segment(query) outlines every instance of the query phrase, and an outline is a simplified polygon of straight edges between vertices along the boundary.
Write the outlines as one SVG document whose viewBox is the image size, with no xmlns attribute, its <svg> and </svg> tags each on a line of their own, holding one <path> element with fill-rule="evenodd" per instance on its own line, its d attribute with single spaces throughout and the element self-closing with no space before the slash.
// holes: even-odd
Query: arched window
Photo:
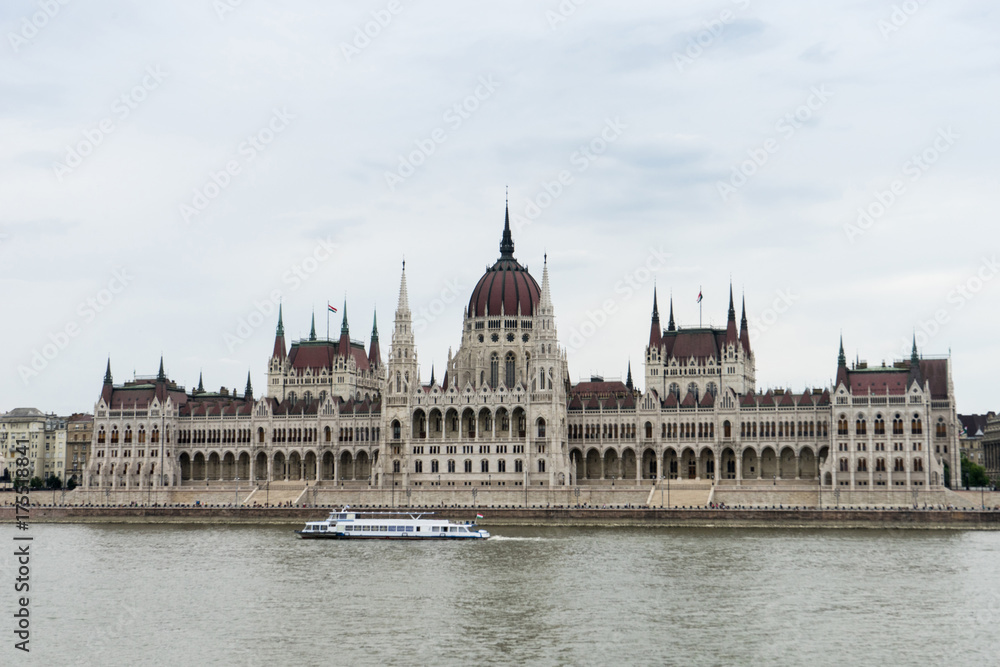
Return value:
<svg viewBox="0 0 1000 667">
<path fill-rule="evenodd" d="M 491 356 L 490 361 L 490 382 L 489 384 L 492 389 L 496 389 L 499 381 L 499 358 L 498 354 L 494 352 Z"/>
<path fill-rule="evenodd" d="M 848 459 L 844 458 L 840 458 L 839 468 L 841 472 L 849 472 L 849 468 Z"/>
<path fill-rule="evenodd" d="M 718 391 L 716 383 L 712 382 L 709 382 L 706 387 L 706 391 L 713 396 L 713 398 L 717 397 L 717 393 Z"/>
<path fill-rule="evenodd" d="M 439 471 L 439 463 L 437 459 L 431 461 L 431 473 L 438 473 Z"/>
<path fill-rule="evenodd" d="M 481 473 L 488 473 L 489 471 L 489 461 L 485 459 L 484 459 L 482 460 L 481 461 Z"/>
<path fill-rule="evenodd" d="M 393 463 L 393 473 L 400 473 L 400 461 L 398 460 L 394 460 Z"/>
<path fill-rule="evenodd" d="M 894 472 L 905 472 L 904 462 L 902 458 L 896 458 L 894 461 Z"/>
<path fill-rule="evenodd" d="M 539 460 L 538 463 L 538 472 L 540 473 L 544 473 L 546 468 L 545 461 L 543 460 Z"/>
<path fill-rule="evenodd" d="M 697 402 L 699 399 L 698 391 L 698 387 L 695 382 L 691 382 L 688 386 L 688 392 L 692 394 Z"/>
<path fill-rule="evenodd" d="M 523 461 L 520 459 L 516 459 L 515 462 L 514 472 L 517 473 L 522 473 L 523 471 Z"/>
<path fill-rule="evenodd" d="M 867 472 L 867 459 L 861 458 L 857 460 L 857 472 Z"/>
<path fill-rule="evenodd" d="M 399 420 L 394 420 L 391 425 L 392 429 L 392 435 L 393 439 L 399 439 L 401 436 L 401 428 Z"/>
<path fill-rule="evenodd" d="M 98 433 L 98 444 L 105 444 L 106 440 L 106 433 L 103 426 L 101 426 Z"/>
<path fill-rule="evenodd" d="M 645 434 L 645 438 L 650 439 L 652 438 L 652 426 L 651 422 L 646 421 L 644 426 Z"/>
<path fill-rule="evenodd" d="M 936 425 L 935 436 L 939 438 L 946 437 L 947 433 L 947 428 L 943 420 L 939 418 L 939 420 Z"/>
<path fill-rule="evenodd" d="M 422 461 L 418 460 L 414 462 L 414 472 L 417 473 L 422 473 Z"/>
<path fill-rule="evenodd" d="M 465 460 L 464 463 L 464 472 L 467 473 L 472 473 L 472 461 L 470 460 Z"/>
<path fill-rule="evenodd" d="M 456 469 L 456 465 L 454 460 L 449 460 L 447 463 L 447 472 L 450 473 L 455 473 Z"/>
<path fill-rule="evenodd" d="M 401 392 L 401 374 L 398 370 L 396 373 L 396 393 Z"/>
<path fill-rule="evenodd" d="M 859 417 L 856 421 L 856 435 L 866 435 L 866 421 L 863 417 Z"/>
<path fill-rule="evenodd" d="M 922 420 L 920 419 L 918 414 L 914 414 L 914 417 L 911 421 L 911 434 L 918 435 L 922 434 Z"/>
<path fill-rule="evenodd" d="M 514 387 L 516 383 L 515 364 L 515 356 L 513 352 L 508 352 L 505 357 L 505 372 L 504 376 L 505 378 L 504 383 L 507 388 L 510 389 Z"/>
<path fill-rule="evenodd" d="M 678 383 L 671 383 L 669 390 L 669 393 L 673 394 L 677 400 L 680 400 L 680 387 Z"/>
<path fill-rule="evenodd" d="M 848 422 L 845 416 L 841 415 L 838 421 L 838 435 L 843 436 L 848 435 Z"/>
<path fill-rule="evenodd" d="M 545 421 L 542 417 L 537 420 L 537 427 L 538 437 L 545 437 L 545 433 L 546 425 Z"/>
<path fill-rule="evenodd" d="M 885 460 L 882 458 L 878 458 L 876 461 L 875 472 L 885 472 L 886 467 L 885 466 Z"/>
</svg>

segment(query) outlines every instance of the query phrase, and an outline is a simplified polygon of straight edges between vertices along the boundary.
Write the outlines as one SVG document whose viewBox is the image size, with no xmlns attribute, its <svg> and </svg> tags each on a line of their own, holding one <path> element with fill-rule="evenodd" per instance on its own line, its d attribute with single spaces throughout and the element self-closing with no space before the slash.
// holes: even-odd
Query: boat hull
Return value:
<svg viewBox="0 0 1000 667">
<path fill-rule="evenodd" d="M 344 540 L 354 541 L 357 540 L 383 540 L 406 541 L 428 540 L 431 541 L 450 541 L 477 540 L 488 539 L 488 536 L 484 536 L 476 534 L 463 536 L 452 535 L 404 536 L 393 536 L 359 535 L 349 535 L 333 533 L 321 533 L 308 531 L 294 531 L 303 539 Z"/>
</svg>

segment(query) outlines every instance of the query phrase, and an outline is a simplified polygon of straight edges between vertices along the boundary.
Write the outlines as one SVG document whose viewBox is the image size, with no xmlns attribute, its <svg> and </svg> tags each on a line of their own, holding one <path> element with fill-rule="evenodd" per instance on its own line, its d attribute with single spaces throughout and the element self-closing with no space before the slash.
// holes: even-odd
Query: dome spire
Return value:
<svg viewBox="0 0 1000 667">
<path fill-rule="evenodd" d="M 505 224 L 502 239 L 500 245 L 501 259 L 513 259 L 514 247 L 509 221 L 509 204 L 505 200 Z"/>
</svg>

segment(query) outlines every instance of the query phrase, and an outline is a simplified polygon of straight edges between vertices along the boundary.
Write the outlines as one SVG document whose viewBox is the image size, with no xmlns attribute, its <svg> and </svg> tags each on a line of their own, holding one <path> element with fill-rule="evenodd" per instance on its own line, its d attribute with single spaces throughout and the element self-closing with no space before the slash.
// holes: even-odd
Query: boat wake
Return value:
<svg viewBox="0 0 1000 667">
<path fill-rule="evenodd" d="M 530 541 L 534 542 L 551 541 L 555 538 L 533 537 L 509 536 L 497 535 L 493 535 L 491 539 L 493 541 Z"/>
</svg>

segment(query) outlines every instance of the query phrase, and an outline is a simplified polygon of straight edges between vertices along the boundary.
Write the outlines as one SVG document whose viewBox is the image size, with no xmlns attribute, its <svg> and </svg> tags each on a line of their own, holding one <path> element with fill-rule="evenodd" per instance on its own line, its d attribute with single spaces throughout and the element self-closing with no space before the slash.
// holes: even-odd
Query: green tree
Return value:
<svg viewBox="0 0 1000 667">
<path fill-rule="evenodd" d="M 35 476 L 30 479 L 29 484 L 30 489 L 34 490 L 43 488 L 43 482 L 41 478 L 37 476 Z"/>
<path fill-rule="evenodd" d="M 58 476 L 54 475 L 50 475 L 45 481 L 45 485 L 47 489 L 54 490 L 58 490 L 62 488 L 62 481 Z"/>
<path fill-rule="evenodd" d="M 981 487 L 990 485 L 990 481 L 983 466 L 977 464 L 970 460 L 963 454 L 961 458 L 962 485 L 967 489 L 970 487 Z"/>
</svg>

